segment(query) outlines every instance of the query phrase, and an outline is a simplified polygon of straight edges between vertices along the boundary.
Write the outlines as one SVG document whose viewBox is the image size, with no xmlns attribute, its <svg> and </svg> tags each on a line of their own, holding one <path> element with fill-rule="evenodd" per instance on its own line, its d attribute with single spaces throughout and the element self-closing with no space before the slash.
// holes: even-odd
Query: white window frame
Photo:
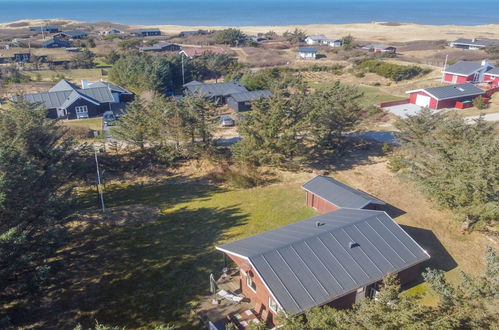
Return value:
<svg viewBox="0 0 499 330">
<path fill-rule="evenodd" d="M 269 297 L 268 302 L 268 306 L 270 310 L 277 314 L 280 310 L 280 307 L 275 300 L 271 297 Z M 271 306 L 274 305 L 275 305 L 275 307 Z"/>
<path fill-rule="evenodd" d="M 87 113 L 88 115 L 88 109 L 87 105 L 82 105 L 84 106 L 75 106 L 75 110 L 76 114 Z"/>
<path fill-rule="evenodd" d="M 246 276 L 246 284 L 255 294 L 256 292 L 256 284 L 252 281 L 251 277 L 248 272 L 248 274 Z M 250 284 L 254 284 L 255 286 L 255 288 L 252 288 L 254 287 Z"/>
</svg>

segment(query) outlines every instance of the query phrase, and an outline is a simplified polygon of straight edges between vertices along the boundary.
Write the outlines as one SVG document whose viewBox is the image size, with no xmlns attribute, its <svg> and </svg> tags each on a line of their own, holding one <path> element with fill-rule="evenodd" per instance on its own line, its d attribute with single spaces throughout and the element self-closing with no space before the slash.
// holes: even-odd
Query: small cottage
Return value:
<svg viewBox="0 0 499 330">
<path fill-rule="evenodd" d="M 317 53 L 317 49 L 315 48 L 300 47 L 298 50 L 298 55 L 300 59 L 316 59 Z"/>
<path fill-rule="evenodd" d="M 406 93 L 409 94 L 409 103 L 415 104 L 422 107 L 426 107 L 434 110 L 443 108 L 468 107 L 462 104 L 471 105 L 473 100 L 477 97 L 485 94 L 485 91 L 470 83 L 463 83 L 465 84 L 460 84 L 437 87 L 407 91 Z"/>
</svg>

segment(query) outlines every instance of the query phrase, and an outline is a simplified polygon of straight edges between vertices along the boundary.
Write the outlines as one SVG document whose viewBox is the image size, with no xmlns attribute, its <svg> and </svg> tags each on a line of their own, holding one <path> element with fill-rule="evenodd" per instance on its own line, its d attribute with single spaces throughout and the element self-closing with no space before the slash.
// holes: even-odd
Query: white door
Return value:
<svg viewBox="0 0 499 330">
<path fill-rule="evenodd" d="M 416 100 L 416 105 L 418 105 L 422 107 L 429 107 L 431 99 L 429 96 L 422 95 L 418 94 Z"/>
</svg>

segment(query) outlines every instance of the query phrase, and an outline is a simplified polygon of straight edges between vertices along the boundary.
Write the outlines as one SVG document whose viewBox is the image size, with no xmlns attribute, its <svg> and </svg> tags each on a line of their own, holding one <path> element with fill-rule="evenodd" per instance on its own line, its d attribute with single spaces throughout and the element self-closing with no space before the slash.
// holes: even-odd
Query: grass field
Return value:
<svg viewBox="0 0 499 330">
<path fill-rule="evenodd" d="M 75 126 L 88 128 L 97 131 L 101 131 L 102 129 L 102 119 L 103 118 L 100 117 L 96 118 L 83 119 L 75 120 L 69 120 L 62 122 L 63 125 L 70 126 Z"/>
<path fill-rule="evenodd" d="M 198 328 L 194 311 L 199 300 L 208 294 L 210 272 L 218 276 L 223 266 L 222 256 L 214 248 L 217 244 L 247 236 L 312 216 L 316 213 L 305 206 L 304 195 L 299 186 L 313 174 L 300 173 L 289 177 L 283 176 L 281 182 L 262 187 L 243 190 L 226 189 L 212 185 L 195 183 L 185 174 L 172 178 L 170 182 L 154 185 L 124 185 L 107 187 L 105 198 L 108 208 L 130 205 L 141 205 L 161 210 L 160 219 L 138 226 L 115 226 L 95 225 L 70 227 L 71 234 L 66 244 L 51 261 L 51 268 L 58 271 L 47 287 L 41 310 L 18 316 L 22 320 L 45 321 L 44 327 L 67 328 L 78 322 L 87 327 L 94 325 L 95 319 L 104 324 L 125 326 L 129 328 L 149 328 L 155 325 L 172 323 L 181 328 Z M 457 281 L 458 268 L 471 273 L 480 273 L 485 245 L 495 245 L 478 233 L 464 234 L 450 212 L 438 210 L 408 182 L 402 180 L 387 170 L 385 158 L 352 154 L 336 167 L 335 177 L 357 188 L 364 190 L 389 203 L 389 213 L 433 257 L 423 265 L 444 270 L 452 281 Z M 97 207 L 99 202 L 94 190 L 80 196 L 82 208 Z M 408 289 L 407 294 L 428 292 L 428 288 L 423 282 Z M 435 304 L 438 299 L 428 294 L 422 299 L 425 304 Z"/>
<path fill-rule="evenodd" d="M 28 71 L 23 72 L 27 74 L 32 78 L 30 79 L 36 80 L 38 73 L 41 77 L 42 81 L 49 81 L 58 80 L 62 78 L 70 80 L 79 85 L 80 80 L 85 80 L 96 81 L 107 78 L 103 73 L 102 69 L 99 68 L 95 69 L 83 69 L 61 70 L 50 70 Z"/>
<path fill-rule="evenodd" d="M 219 243 L 247 236 L 312 216 L 315 212 L 305 206 L 303 193 L 297 184 L 281 184 L 245 190 L 226 190 L 209 185 L 171 183 L 153 186 L 127 186 L 108 189 L 106 200 L 108 207 L 133 204 L 139 204 L 160 207 L 162 214 L 158 221 L 139 227 L 93 227 L 84 231 L 75 230 L 69 244 L 61 250 L 55 260 L 64 260 L 64 266 L 55 261 L 53 266 L 62 268 L 55 281 L 60 290 L 53 290 L 50 296 L 54 299 L 47 308 L 52 311 L 62 308 L 73 311 L 66 314 L 53 315 L 52 327 L 64 327 L 76 320 L 88 326 L 94 325 L 93 317 L 102 323 L 126 326 L 130 328 L 149 328 L 155 324 L 174 322 L 176 326 L 193 327 L 191 311 L 199 299 L 208 293 L 210 272 L 220 276 L 223 265 L 222 255 L 214 250 L 214 246 Z M 94 203 L 95 194 L 82 198 L 87 205 Z"/>
</svg>

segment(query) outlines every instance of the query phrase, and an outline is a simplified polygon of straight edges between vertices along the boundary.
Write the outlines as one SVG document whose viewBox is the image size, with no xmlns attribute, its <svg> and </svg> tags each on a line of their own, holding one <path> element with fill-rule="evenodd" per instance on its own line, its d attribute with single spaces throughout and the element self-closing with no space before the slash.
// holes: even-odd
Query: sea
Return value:
<svg viewBox="0 0 499 330">
<path fill-rule="evenodd" d="M 499 0 L 327 0 L 84 0 L 0 0 L 0 22 L 9 22 L 22 19 L 45 19 L 62 18 L 90 22 L 108 21 L 132 25 L 180 25 L 235 26 L 280 25 L 331 24 L 383 22 L 411 23 L 437 25 L 478 25 L 499 23 Z"/>
</svg>

